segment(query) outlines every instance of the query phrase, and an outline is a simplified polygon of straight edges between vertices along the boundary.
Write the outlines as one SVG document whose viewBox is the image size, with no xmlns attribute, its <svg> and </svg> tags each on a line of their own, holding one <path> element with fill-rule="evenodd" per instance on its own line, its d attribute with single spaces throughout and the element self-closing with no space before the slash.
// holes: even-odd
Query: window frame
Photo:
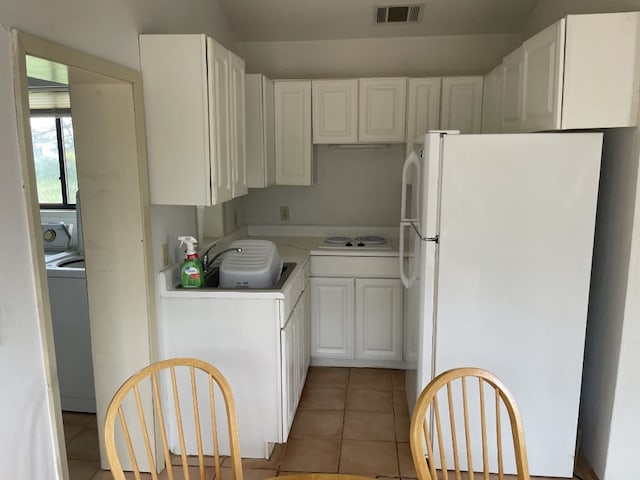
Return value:
<svg viewBox="0 0 640 480">
<path fill-rule="evenodd" d="M 67 185 L 67 175 L 65 161 L 64 142 L 62 130 L 62 123 L 61 118 L 64 117 L 72 118 L 71 109 L 61 108 L 55 108 L 51 109 L 34 109 L 30 110 L 30 117 L 55 117 L 57 146 L 58 148 L 58 164 L 59 168 L 62 197 L 62 203 L 39 203 L 40 209 L 47 210 L 76 210 L 77 207 L 74 198 L 72 203 L 70 202 Z"/>
</svg>

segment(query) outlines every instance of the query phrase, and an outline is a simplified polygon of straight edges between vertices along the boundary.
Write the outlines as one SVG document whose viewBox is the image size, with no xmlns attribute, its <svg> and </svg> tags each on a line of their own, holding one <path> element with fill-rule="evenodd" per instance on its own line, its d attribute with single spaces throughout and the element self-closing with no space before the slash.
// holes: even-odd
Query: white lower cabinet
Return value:
<svg viewBox="0 0 640 480">
<path fill-rule="evenodd" d="M 394 279 L 355 279 L 355 288 L 356 358 L 362 359 L 402 361 L 402 337 L 403 333 L 402 324 L 402 282 Z"/>
<path fill-rule="evenodd" d="M 354 280 L 350 278 L 311 278 L 311 292 L 312 357 L 354 359 Z"/>
<path fill-rule="evenodd" d="M 299 355 L 299 348 L 297 341 L 299 326 L 295 318 L 291 318 L 286 326 L 281 332 L 281 346 L 282 376 L 283 392 L 282 396 L 283 416 L 282 415 L 284 437 L 287 437 L 295 415 L 298 398 L 296 394 L 297 358 Z M 291 316 L 295 317 L 295 310 Z"/>
<path fill-rule="evenodd" d="M 304 262 L 290 277 L 283 288 L 284 298 L 276 291 L 272 296 L 267 292 L 254 293 L 247 291 L 247 297 L 203 290 L 186 292 L 162 291 L 158 327 L 160 359 L 179 357 L 196 357 L 213 364 L 227 378 L 233 394 L 237 413 L 241 453 L 248 458 L 269 458 L 273 444 L 286 442 L 299 401 L 310 361 L 309 318 L 309 286 Z M 199 385 L 200 402 L 207 402 L 208 385 Z M 223 454 L 229 454 L 229 445 L 221 431 L 221 449 Z M 185 425 L 185 435 L 193 436 L 194 425 Z M 187 455 L 197 454 L 197 449 L 188 447 Z M 172 394 L 166 384 L 163 388 L 167 396 Z M 218 397 L 216 407 L 223 408 Z M 163 285 L 167 281 L 161 273 Z"/>
<path fill-rule="evenodd" d="M 282 394 L 283 422 L 283 439 L 287 438 L 293 421 L 304 384 L 309 363 L 308 337 L 308 303 L 309 293 L 308 288 L 302 294 L 290 315 L 285 327 L 281 331 L 281 361 L 283 390 Z"/>
<path fill-rule="evenodd" d="M 391 278 L 314 277 L 312 261 L 311 296 L 311 356 L 314 364 L 332 366 L 360 366 L 403 367 L 403 289 L 399 279 Z"/>
</svg>

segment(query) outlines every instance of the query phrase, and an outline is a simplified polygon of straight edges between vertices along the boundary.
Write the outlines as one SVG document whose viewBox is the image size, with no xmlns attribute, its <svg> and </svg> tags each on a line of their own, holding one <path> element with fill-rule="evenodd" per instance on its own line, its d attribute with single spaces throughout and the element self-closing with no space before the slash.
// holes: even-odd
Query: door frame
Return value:
<svg viewBox="0 0 640 480">
<path fill-rule="evenodd" d="M 123 114 L 129 120 L 130 128 L 127 134 L 132 138 L 127 155 L 137 161 L 126 174 L 134 188 L 120 187 L 113 195 L 123 195 L 128 207 L 136 212 L 137 224 L 113 222 L 109 226 L 114 237 L 120 239 L 127 248 L 119 248 L 107 251 L 92 243 L 90 230 L 85 235 L 85 254 L 88 260 L 87 277 L 96 388 L 97 413 L 102 468 L 108 468 L 103 441 L 103 421 L 108 403 L 120 384 L 136 371 L 157 358 L 155 287 L 151 246 L 150 208 L 141 74 L 137 71 L 55 43 L 12 29 L 15 98 L 22 178 L 26 204 L 30 254 L 33 261 L 32 267 L 45 374 L 48 408 L 52 426 L 54 459 L 60 478 L 68 479 L 68 470 L 54 346 L 49 295 L 40 222 L 40 215 L 30 125 L 26 61 L 27 54 L 108 78 L 109 83 L 129 84 L 130 88 L 119 89 L 119 94 L 131 108 Z M 103 321 L 100 312 L 92 311 L 92 295 L 96 301 L 100 296 L 108 296 L 113 304 L 128 308 L 133 307 L 137 313 L 126 319 L 114 319 L 113 333 L 106 338 L 93 338 L 94 315 Z M 137 295 L 124 296 L 123 289 L 105 281 L 114 277 L 131 278 Z M 100 202 L 99 197 L 92 198 L 93 191 L 83 193 L 83 213 Z M 104 265 L 108 259 L 114 264 L 110 272 L 90 272 L 93 260 Z M 107 204 L 101 209 L 112 218 L 118 218 L 119 213 Z M 101 290 L 91 292 L 92 277 Z M 100 325 L 100 335 L 112 327 Z M 100 359 L 96 365 L 96 351 L 102 351 Z M 152 409 L 151 399 L 145 400 L 150 404 L 144 406 Z M 128 259 L 127 251 L 136 253 Z M 138 347 L 132 352 L 132 342 Z"/>
</svg>

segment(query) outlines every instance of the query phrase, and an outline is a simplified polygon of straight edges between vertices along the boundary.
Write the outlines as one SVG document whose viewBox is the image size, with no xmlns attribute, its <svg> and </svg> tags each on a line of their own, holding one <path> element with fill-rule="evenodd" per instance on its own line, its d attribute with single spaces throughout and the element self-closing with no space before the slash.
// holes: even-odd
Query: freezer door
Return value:
<svg viewBox="0 0 640 480">
<path fill-rule="evenodd" d="M 421 158 L 422 167 L 421 174 L 421 191 L 419 218 L 422 229 L 421 233 L 424 239 L 434 239 L 438 237 L 439 231 L 438 225 L 439 221 L 439 215 L 438 215 L 441 192 L 440 181 L 443 156 L 443 143 L 445 138 L 454 137 L 458 135 L 447 135 L 444 133 L 426 133 Z"/>
<path fill-rule="evenodd" d="M 452 367 L 473 366 L 490 370 L 504 382 L 515 396 L 523 418 L 531 475 L 571 477 L 573 467 L 598 186 L 602 138 L 600 133 L 555 133 L 551 134 L 477 135 L 447 136 L 444 141 L 441 182 L 440 237 L 437 271 L 437 314 L 435 348 L 435 375 Z M 505 465 L 508 471 L 515 472 L 514 465 Z"/>
<path fill-rule="evenodd" d="M 419 262 L 419 246 L 420 242 L 419 231 L 419 211 L 421 159 L 418 151 L 412 151 L 404 163 L 402 173 L 401 218 L 399 236 L 399 255 L 401 280 L 405 288 L 411 288 L 418 276 Z"/>
<path fill-rule="evenodd" d="M 442 159 L 442 141 L 446 133 L 425 133 L 423 144 L 416 144 L 416 148 L 406 159 L 403 167 L 402 180 L 401 216 L 399 237 L 400 251 L 400 266 L 401 280 L 406 288 L 410 288 L 415 281 L 419 272 L 421 260 L 417 254 L 420 250 L 419 241 L 438 241 L 438 212 L 440 193 L 440 171 Z"/>
<path fill-rule="evenodd" d="M 438 207 L 440 195 L 439 191 L 442 139 L 445 133 L 429 133 L 424 136 L 424 141 L 417 153 L 419 154 L 418 168 L 415 173 L 419 187 L 416 200 L 418 208 L 413 214 L 417 221 L 404 221 L 402 227 L 401 244 L 405 244 L 412 254 L 414 280 L 407 285 L 405 309 L 406 349 L 407 372 L 406 379 L 408 404 L 411 411 L 422 388 L 432 377 L 433 335 L 435 281 L 438 245 Z"/>
</svg>

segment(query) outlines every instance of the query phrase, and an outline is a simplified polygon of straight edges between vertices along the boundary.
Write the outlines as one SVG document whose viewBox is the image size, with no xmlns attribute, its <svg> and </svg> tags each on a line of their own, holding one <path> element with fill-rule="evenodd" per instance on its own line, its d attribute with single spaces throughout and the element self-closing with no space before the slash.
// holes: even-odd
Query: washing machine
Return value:
<svg viewBox="0 0 640 480">
<path fill-rule="evenodd" d="M 71 232 L 69 225 L 62 224 L 43 224 L 42 228 L 45 247 L 45 258 L 49 290 L 58 377 L 61 398 L 62 410 L 67 411 L 96 413 L 96 408 L 89 317 L 84 256 L 77 250 L 71 250 Z"/>
</svg>

